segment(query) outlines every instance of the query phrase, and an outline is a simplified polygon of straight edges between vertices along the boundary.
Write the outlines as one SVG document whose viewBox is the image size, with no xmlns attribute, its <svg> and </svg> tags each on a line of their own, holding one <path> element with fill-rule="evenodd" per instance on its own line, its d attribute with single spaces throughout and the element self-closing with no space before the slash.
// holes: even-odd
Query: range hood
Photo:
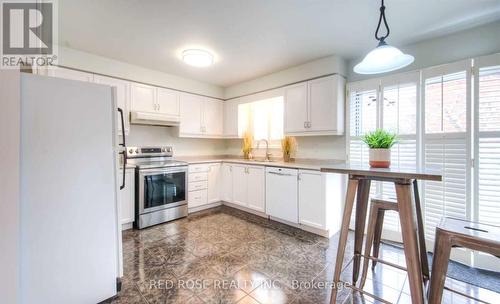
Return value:
<svg viewBox="0 0 500 304">
<path fill-rule="evenodd" d="M 132 111 L 130 114 L 130 124 L 146 125 L 169 126 L 179 126 L 180 120 L 179 116 L 175 116 L 157 113 L 144 112 L 138 111 Z"/>
</svg>

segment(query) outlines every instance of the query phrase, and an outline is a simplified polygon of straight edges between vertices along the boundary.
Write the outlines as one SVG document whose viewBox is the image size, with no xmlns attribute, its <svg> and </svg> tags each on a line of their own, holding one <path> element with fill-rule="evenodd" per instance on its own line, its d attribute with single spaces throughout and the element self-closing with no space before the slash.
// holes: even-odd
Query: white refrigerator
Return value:
<svg viewBox="0 0 500 304">
<path fill-rule="evenodd" d="M 121 232 L 118 228 L 117 181 L 117 161 L 116 108 L 113 88 L 103 85 L 21 73 L 21 138 L 20 251 L 20 297 L 22 303 L 97 303 L 117 294 L 117 279 L 120 273 L 121 247 Z"/>
</svg>

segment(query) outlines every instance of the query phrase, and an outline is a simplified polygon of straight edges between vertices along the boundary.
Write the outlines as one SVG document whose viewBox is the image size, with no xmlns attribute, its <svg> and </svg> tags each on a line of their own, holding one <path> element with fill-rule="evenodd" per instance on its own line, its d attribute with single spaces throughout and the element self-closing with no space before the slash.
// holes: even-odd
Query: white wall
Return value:
<svg viewBox="0 0 500 304">
<path fill-rule="evenodd" d="M 224 98 L 224 93 L 223 88 L 218 86 L 213 85 L 153 70 L 134 65 L 108 58 L 65 47 L 59 47 L 59 65 L 82 70 L 145 83 L 156 85 L 218 98 Z"/>
<path fill-rule="evenodd" d="M 398 73 L 405 71 L 415 70 L 478 56 L 491 54 L 500 52 L 500 21 L 492 23 L 440 37 L 401 47 L 399 46 L 401 50 L 415 57 L 415 62 L 406 68 L 393 72 Z M 375 75 L 361 75 L 353 72 L 353 67 L 363 59 L 357 58 L 349 61 L 348 66 L 348 80 L 353 81 L 382 76 L 390 73 Z M 366 50 L 367 53 L 371 50 Z"/>
<path fill-rule="evenodd" d="M 0 280 L 0 303 L 17 303 L 19 298 L 19 291 L 20 281 L 18 264 L 19 256 L 20 218 L 20 158 L 20 76 L 19 71 L 0 71 L 0 99 L 1 103 L 0 120 L 0 149 L 2 153 L 0 160 L 0 213 L 2 218 L 0 221 L 0 267 L 1 271 Z"/>
<path fill-rule="evenodd" d="M 185 138 L 178 138 L 178 127 L 172 127 L 149 126 L 135 125 L 131 125 L 129 136 L 127 138 L 127 146 L 162 145 L 172 145 L 174 149 L 174 156 L 220 155 L 226 154 L 226 145 L 223 139 L 207 139 Z"/>
<path fill-rule="evenodd" d="M 338 73 L 346 77 L 346 62 L 340 57 L 333 55 L 331 56 L 312 61 L 287 69 L 280 71 L 261 77 L 225 88 L 225 98 L 227 99 L 257 92 L 263 90 L 274 88 L 296 82 L 302 81 L 308 79 L 333 73 Z"/>
</svg>

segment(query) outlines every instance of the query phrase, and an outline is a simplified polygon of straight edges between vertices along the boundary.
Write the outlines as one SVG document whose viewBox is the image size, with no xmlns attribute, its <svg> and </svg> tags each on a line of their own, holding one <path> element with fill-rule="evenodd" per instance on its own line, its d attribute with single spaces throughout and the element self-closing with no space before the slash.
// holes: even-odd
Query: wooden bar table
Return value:
<svg viewBox="0 0 500 304">
<path fill-rule="evenodd" d="M 344 174 L 349 175 L 347 191 L 339 239 L 333 282 L 335 287 L 340 282 L 340 278 L 351 216 L 355 197 L 356 198 L 355 232 L 353 266 L 352 285 L 355 290 L 359 274 L 363 240 L 371 181 L 394 182 L 401 226 L 405 257 L 412 302 L 418 304 L 424 304 L 424 278 L 428 280 L 429 274 L 423 227 L 422 215 L 418 191 L 417 180 L 442 181 L 442 176 L 435 172 L 430 172 L 413 168 L 373 168 L 366 166 L 345 163 L 322 167 L 320 172 Z M 336 304 L 337 288 L 333 288 L 330 304 Z"/>
</svg>

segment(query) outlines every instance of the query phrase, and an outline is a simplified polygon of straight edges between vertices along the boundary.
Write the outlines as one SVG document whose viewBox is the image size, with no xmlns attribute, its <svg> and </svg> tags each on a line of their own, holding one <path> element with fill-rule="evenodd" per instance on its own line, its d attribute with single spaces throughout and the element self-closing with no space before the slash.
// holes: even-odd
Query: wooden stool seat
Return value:
<svg viewBox="0 0 500 304">
<path fill-rule="evenodd" d="M 372 262 L 372 270 L 375 268 L 379 254 L 384 218 L 386 211 L 399 211 L 396 199 L 391 197 L 381 196 L 383 197 L 375 197 L 371 199 L 370 213 L 369 218 L 365 246 L 362 275 L 360 284 L 360 288 L 363 288 L 367 275 L 368 264 L 370 260 L 369 257 L 375 258 Z M 373 253 L 369 255 L 373 248 Z"/>
<path fill-rule="evenodd" d="M 500 256 L 500 227 L 491 225 L 482 224 L 454 218 L 443 218 L 440 223 L 436 228 L 436 234 L 430 285 L 429 292 L 429 304 L 437 304 L 441 302 L 451 249 L 453 247 L 463 247 L 491 254 L 495 256 Z"/>
</svg>

